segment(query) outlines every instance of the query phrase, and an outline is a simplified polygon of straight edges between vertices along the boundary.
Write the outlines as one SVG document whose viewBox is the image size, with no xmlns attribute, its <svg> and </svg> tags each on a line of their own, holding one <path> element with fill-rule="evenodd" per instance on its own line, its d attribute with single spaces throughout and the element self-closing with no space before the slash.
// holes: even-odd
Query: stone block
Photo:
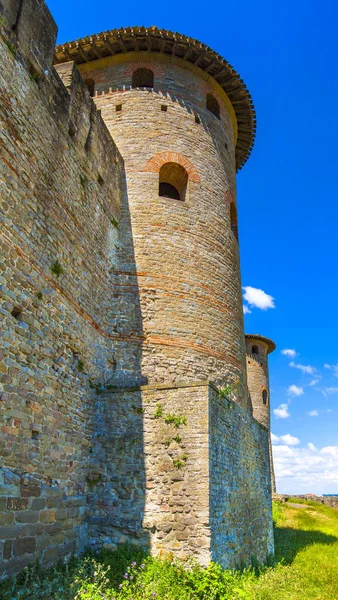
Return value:
<svg viewBox="0 0 338 600">
<path fill-rule="evenodd" d="M 50 563 L 52 563 L 56 561 L 58 557 L 58 547 L 56 546 L 52 546 L 54 547 L 47 548 L 43 554 L 42 560 L 43 564 Z"/>
<path fill-rule="evenodd" d="M 0 497 L 3 496 L 19 496 L 19 492 L 20 488 L 18 486 L 12 485 L 0 485 Z"/>
<path fill-rule="evenodd" d="M 0 514 L 0 525 L 10 525 L 13 523 L 14 519 L 14 513 L 9 511 L 5 511 L 1 513 Z"/>
<path fill-rule="evenodd" d="M 4 542 L 3 555 L 3 559 L 5 560 L 9 560 L 12 556 L 12 550 L 13 544 L 12 540 L 7 540 Z"/>
<path fill-rule="evenodd" d="M 39 518 L 40 522 L 46 524 L 50 524 L 55 522 L 55 510 L 42 510 L 40 513 Z"/>
<path fill-rule="evenodd" d="M 33 537 L 27 537 L 25 538 L 20 538 L 14 541 L 13 546 L 13 554 L 16 558 L 25 554 L 32 554 L 35 552 L 36 548 L 36 539 Z"/>
<path fill-rule="evenodd" d="M 41 492 L 41 488 L 37 486 L 31 485 L 22 485 L 20 488 L 20 492 L 22 497 L 24 498 L 31 497 L 39 497 Z"/>
<path fill-rule="evenodd" d="M 23 511 L 19 511 L 15 513 L 15 518 L 17 523 L 35 523 L 38 521 L 38 517 L 39 515 L 37 511 L 29 510 L 25 510 Z"/>
<path fill-rule="evenodd" d="M 46 501 L 45 498 L 34 498 L 31 502 L 31 510 L 41 510 L 45 508 Z"/>
<path fill-rule="evenodd" d="M 16 511 L 19 510 L 23 510 L 27 508 L 28 506 L 28 498 L 20 498 L 11 497 L 7 498 L 7 509 Z"/>
</svg>

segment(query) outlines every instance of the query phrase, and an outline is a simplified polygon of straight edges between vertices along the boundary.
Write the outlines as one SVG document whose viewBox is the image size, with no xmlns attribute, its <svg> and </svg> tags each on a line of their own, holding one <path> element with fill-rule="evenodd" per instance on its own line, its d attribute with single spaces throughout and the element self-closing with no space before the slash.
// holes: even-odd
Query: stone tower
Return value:
<svg viewBox="0 0 338 600">
<path fill-rule="evenodd" d="M 251 399 L 254 418 L 267 428 L 270 436 L 270 395 L 269 382 L 268 355 L 275 350 L 276 346 L 273 341 L 265 337 L 254 334 L 245 334 L 246 346 L 246 354 L 247 370 L 248 386 Z M 271 443 L 271 437 L 269 437 L 269 447 L 271 471 L 271 479 L 272 491 L 276 492 Z"/>
<path fill-rule="evenodd" d="M 273 549 L 268 428 L 253 417 L 248 387 L 237 230 L 236 173 L 250 154 L 255 132 L 255 113 L 248 90 L 230 64 L 206 46 L 191 38 L 159 29 L 138 27 L 109 31 L 55 47 L 56 26 L 43 0 L 3 0 L 4 10 L 0 24 L 1 88 L 5 90 L 0 122 L 2 206 L 4 227 L 0 230 L 0 246 L 5 268 L 1 283 L 0 413 L 1 441 L 0 495 L 4 516 L 0 532 L 0 576 L 14 573 L 38 559 L 46 566 L 87 546 L 110 548 L 127 541 L 144 546 L 153 554 L 170 551 L 180 558 L 194 557 L 203 565 L 213 560 L 228 568 L 250 562 L 253 555 L 262 562 Z"/>
<path fill-rule="evenodd" d="M 259 467 L 262 442 L 268 465 L 268 446 L 260 440 L 250 414 L 251 407 L 248 395 L 236 207 L 236 170 L 242 167 L 251 151 L 255 130 L 255 114 L 250 96 L 242 80 L 226 61 L 199 41 L 161 29 L 136 27 L 110 31 L 56 47 L 55 65 L 62 78 L 74 60 L 124 160 L 126 184 L 118 225 L 119 237 L 115 277 L 116 316 L 112 321 L 115 369 L 111 381 L 116 391 L 103 394 L 106 404 L 99 407 L 100 436 L 106 426 L 103 444 L 96 444 L 94 454 L 101 458 L 102 490 L 92 500 L 92 515 L 101 516 L 89 520 L 93 538 L 99 543 L 118 543 L 121 534 L 149 543 L 153 552 L 172 550 L 179 556 L 196 555 L 203 564 L 212 558 L 228 566 L 248 561 L 251 554 L 264 558 L 272 547 L 269 501 L 270 476 Z M 130 480 L 131 495 L 117 491 L 117 512 L 129 515 L 129 526 L 117 532 L 116 519 L 107 499 L 116 478 L 122 479 L 131 459 L 147 492 L 140 493 L 140 483 Z M 130 419 L 126 406 L 144 413 L 132 430 L 143 432 L 133 447 L 129 442 Z M 218 397 L 217 388 L 231 386 L 231 398 Z M 182 419 L 178 437 L 170 420 L 175 415 Z M 117 418 L 120 430 L 112 436 L 111 425 Z M 120 458 L 121 438 L 125 441 L 125 459 Z M 236 449 L 231 451 L 230 437 L 236 440 Z M 251 433 L 244 439 L 243 423 Z M 256 440 L 246 447 L 251 434 Z M 106 504 L 106 515 L 102 509 L 102 498 Z"/>
<path fill-rule="evenodd" d="M 116 327 L 124 340 L 116 354 L 115 382 L 134 384 L 136 375 L 141 383 L 206 380 L 236 382 L 236 400 L 242 407 L 247 407 L 245 354 L 237 230 L 236 187 L 236 170 L 242 166 L 250 152 L 255 128 L 255 116 L 250 96 L 244 84 L 228 64 L 207 47 L 189 38 L 153 28 L 133 28 L 111 32 L 56 47 L 56 61 L 75 61 L 125 162 L 127 195 L 118 227 L 124 240 L 119 268 L 119 284 L 128 278 L 128 286 L 120 287 L 121 310 L 127 313 L 121 325 L 121 314 L 117 315 Z M 127 378 L 128 369 L 134 356 L 139 356 L 139 364 Z M 117 44 L 120 52 L 109 52 L 110 43 Z M 130 285 L 135 285 L 135 295 L 130 294 Z"/>
</svg>

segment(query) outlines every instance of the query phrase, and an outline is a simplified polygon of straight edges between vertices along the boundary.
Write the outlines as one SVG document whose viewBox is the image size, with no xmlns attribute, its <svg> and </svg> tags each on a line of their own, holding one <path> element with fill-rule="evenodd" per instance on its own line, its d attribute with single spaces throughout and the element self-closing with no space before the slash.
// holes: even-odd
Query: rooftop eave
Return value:
<svg viewBox="0 0 338 600">
<path fill-rule="evenodd" d="M 256 130 L 256 118 L 254 106 L 249 92 L 240 76 L 228 62 L 206 45 L 198 41 L 183 35 L 154 27 L 132 27 L 120 29 L 110 30 L 63 44 L 59 44 L 55 50 L 55 64 L 73 61 L 77 64 L 81 64 L 107 57 L 130 52 L 141 51 L 158 52 L 180 58 L 199 67 L 213 77 L 229 97 L 235 112 L 238 126 L 238 135 L 236 147 L 236 166 L 237 170 L 241 169 L 250 155 L 254 142 Z"/>
<path fill-rule="evenodd" d="M 276 349 L 276 345 L 274 341 L 266 337 L 262 336 L 258 334 L 245 334 L 245 338 L 263 342 L 267 345 L 268 349 L 268 354 L 272 352 Z"/>
</svg>

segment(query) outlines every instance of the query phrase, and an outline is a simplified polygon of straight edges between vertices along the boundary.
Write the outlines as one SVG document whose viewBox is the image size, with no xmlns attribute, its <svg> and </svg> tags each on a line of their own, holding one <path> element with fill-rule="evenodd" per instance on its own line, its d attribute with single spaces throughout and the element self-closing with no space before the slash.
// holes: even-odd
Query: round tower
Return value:
<svg viewBox="0 0 338 600">
<path fill-rule="evenodd" d="M 268 355 L 275 350 L 276 346 L 272 340 L 257 334 L 245 334 L 246 350 L 247 380 L 254 418 L 267 428 L 269 432 L 269 446 L 271 473 L 271 481 L 272 491 L 276 492 L 272 453 L 270 432 L 270 395 L 269 384 Z"/>
<path fill-rule="evenodd" d="M 255 128 L 255 115 L 250 96 L 243 82 L 231 66 L 208 47 L 188 37 L 153 28 L 134 28 L 110 31 L 56 47 L 56 63 L 75 60 L 125 162 L 126 194 L 118 226 L 122 248 L 118 268 L 118 290 L 122 298 L 114 326 L 114 344 L 121 344 L 116 357 L 116 378 L 119 383 L 127 382 L 128 370 L 138 357 L 140 363 L 138 371 L 142 383 L 208 380 L 234 385 L 236 402 L 248 408 L 242 300 L 237 227 L 236 189 L 236 170 L 242 167 L 251 150 Z M 129 315 L 121 319 L 124 310 Z"/>
</svg>

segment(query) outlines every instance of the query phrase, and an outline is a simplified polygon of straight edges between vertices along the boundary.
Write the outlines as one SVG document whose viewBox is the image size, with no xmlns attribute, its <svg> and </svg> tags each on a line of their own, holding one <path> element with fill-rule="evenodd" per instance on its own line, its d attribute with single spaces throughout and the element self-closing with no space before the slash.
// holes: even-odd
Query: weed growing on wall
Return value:
<svg viewBox="0 0 338 600">
<path fill-rule="evenodd" d="M 17 49 L 16 47 L 13 43 L 8 40 L 7 39 L 6 44 L 10 52 L 11 52 L 15 57 L 17 53 Z"/>
<path fill-rule="evenodd" d="M 165 415 L 164 420 L 166 424 L 172 424 L 177 428 L 178 428 L 182 425 L 186 425 L 187 423 L 187 419 L 185 416 L 168 413 L 169 414 Z"/>
<path fill-rule="evenodd" d="M 163 408 L 161 404 L 157 404 L 155 413 L 154 414 L 154 419 L 157 419 L 162 417 L 163 415 Z"/>
<path fill-rule="evenodd" d="M 231 385 L 227 385 L 222 387 L 219 389 L 219 397 L 222 399 L 229 399 L 231 396 L 233 392 Z"/>
<path fill-rule="evenodd" d="M 58 259 L 56 259 L 53 263 L 50 268 L 52 274 L 53 274 L 57 277 L 59 277 L 64 271 Z"/>
<path fill-rule="evenodd" d="M 79 372 L 83 372 L 84 370 L 84 361 L 80 359 L 79 359 L 77 364 L 77 368 Z"/>
</svg>

